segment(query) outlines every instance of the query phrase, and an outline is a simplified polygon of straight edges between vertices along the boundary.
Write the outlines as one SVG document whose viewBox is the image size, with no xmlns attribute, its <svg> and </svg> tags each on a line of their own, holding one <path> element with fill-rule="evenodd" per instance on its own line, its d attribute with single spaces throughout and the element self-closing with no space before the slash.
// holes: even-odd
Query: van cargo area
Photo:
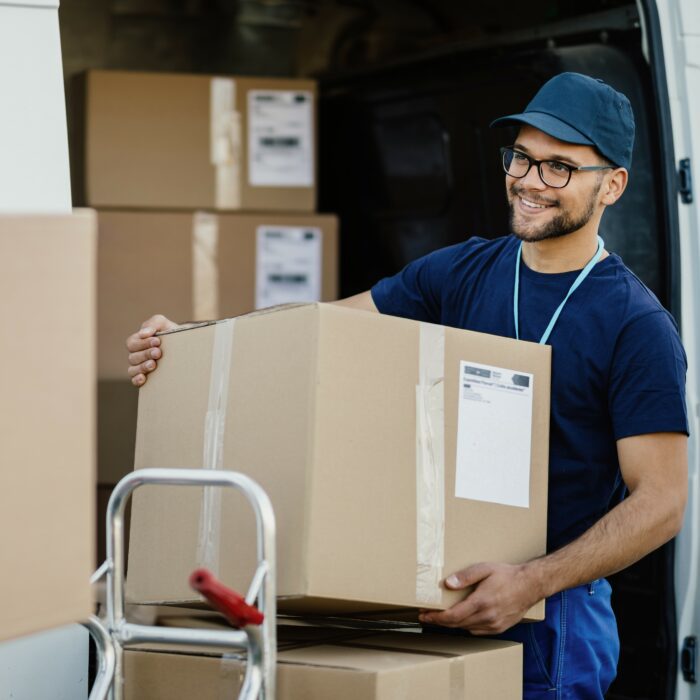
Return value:
<svg viewBox="0 0 700 700">
<path fill-rule="evenodd" d="M 105 560 L 93 576 L 124 574 L 106 513 L 109 494 L 136 467 L 233 468 L 224 456 L 244 446 L 243 462 L 265 461 L 268 491 L 277 513 L 280 606 L 274 588 L 274 535 L 259 544 L 247 608 L 257 601 L 265 617 L 265 633 L 247 649 L 248 657 L 229 655 L 225 640 L 215 650 L 167 654 L 155 646 L 130 651 L 125 663 L 144 679 L 126 684 L 133 698 L 191 697 L 187 683 L 235 693 L 247 668 L 264 658 L 266 678 L 260 696 L 274 700 L 275 670 L 280 671 L 278 698 L 307 687 L 322 688 L 310 698 L 515 697 L 521 694 L 523 651 L 533 647 L 464 638 L 463 633 L 419 640 L 422 634 L 385 635 L 387 609 L 402 632 L 423 632 L 416 621 L 421 607 L 444 609 L 446 566 L 462 555 L 463 533 L 476 529 L 456 520 L 452 500 L 480 501 L 459 493 L 442 471 L 459 450 L 445 396 L 478 402 L 456 370 L 452 389 L 443 393 L 448 373 L 424 358 L 443 358 L 465 332 L 422 322 L 417 332 L 407 321 L 321 304 L 367 291 L 410 261 L 473 237 L 495 239 L 510 233 L 502 163 L 510 177 L 536 177 L 524 164 L 578 171 L 615 169 L 548 161 L 566 157 L 525 149 L 513 171 L 509 150 L 499 163 L 499 148 L 515 143 L 516 129 L 490 129 L 490 122 L 523 109 L 544 82 L 565 71 L 595 76 L 629 97 L 637 127 L 626 195 L 604 214 L 599 234 L 679 323 L 690 371 L 687 374 L 687 416 L 690 424 L 687 520 L 676 538 L 610 579 L 621 644 L 617 677 L 606 700 L 700 700 L 696 676 L 697 628 L 700 625 L 700 213 L 693 201 L 692 165 L 700 161 L 700 0 L 0 0 L 0 235 L 8 224 L 6 303 L 31 353 L 3 355 L 16 386 L 0 410 L 19 419 L 37 403 L 75 426 L 77 437 L 54 449 L 48 438 L 61 420 L 32 423 L 28 433 L 52 458 L 35 457 L 51 478 L 34 476 L 13 457 L 1 465 L 0 512 L 51 526 L 48 502 L 62 493 L 49 484 L 79 482 L 71 512 L 95 520 L 89 533 L 82 520 L 71 533 L 53 532 L 70 550 L 80 539 L 80 557 L 66 555 L 63 571 L 88 583 L 85 573 Z M 23 618 L 1 631 L 0 688 L 16 698 L 70 697 L 53 681 L 53 663 L 22 677 L 18 659 L 29 668 L 40 651 L 85 683 L 105 666 L 91 642 L 88 667 L 85 613 L 105 603 L 102 588 L 82 590 L 78 611 L 58 620 L 36 608 L 37 620 L 23 613 L 25 598 L 49 599 L 55 610 L 69 610 L 55 597 L 58 563 L 34 576 L 52 597 L 15 582 L 0 613 Z M 217 568 L 222 501 L 213 499 L 209 470 L 192 508 L 171 513 L 175 528 L 145 499 L 130 506 L 130 584 L 147 592 L 130 600 L 135 617 L 161 622 L 159 606 L 197 599 L 186 615 L 195 628 L 209 615 L 193 592 L 151 593 L 153 570 L 168 584 L 188 579 L 169 564 L 181 562 L 188 513 L 199 529 L 186 566 L 215 550 Z M 504 505 L 538 516 L 529 529 L 480 503 L 480 542 L 493 555 L 529 536 L 533 546 L 509 562 L 545 552 L 550 366 L 511 367 L 508 390 L 530 396 L 528 376 L 547 379 L 537 386 L 536 420 L 506 419 L 493 408 L 491 426 L 530 425 L 539 438 L 534 453 L 513 439 L 515 430 L 489 440 L 531 458 L 537 498 Z M 24 217 L 27 231 L 51 234 L 47 221 L 85 220 L 96 237 L 77 259 L 55 241 L 35 248 L 12 217 Z M 125 367 L 141 386 L 166 353 L 152 333 L 167 330 L 175 360 L 147 391 L 160 391 L 158 381 L 174 374 L 173 395 L 142 392 L 137 436 L 137 392 Z M 349 610 L 366 612 L 359 640 L 308 631 L 304 614 L 337 633 Z M 6 523 L 12 552 L 51 546 L 46 533 Z M 227 391 L 237 323 L 236 351 L 253 367 L 269 358 L 257 375 L 237 364 L 248 394 Z M 41 636 L 52 626 L 79 633 L 81 648 L 49 633 L 43 645 L 76 652 L 70 662 L 43 649 Z M 47 381 L 36 387 L 16 367 L 81 388 L 81 405 Z M 339 505 L 322 490 L 315 464 L 335 464 Z M 246 434 L 222 448 L 227 405 Z M 278 413 L 298 461 L 283 440 L 271 439 L 265 423 Z M 379 559 L 386 569 L 380 596 L 355 583 L 338 561 L 375 589 Z M 65 335 L 70 328 L 77 353 L 66 342 L 45 349 L 53 323 Z M 70 278 L 39 310 L 31 293 L 50 295 L 52 275 Z M 277 610 L 286 616 L 293 644 L 277 646 Z M 527 364 L 519 339 L 488 338 Z M 318 387 L 327 356 L 336 393 L 326 396 Z M 332 540 L 340 521 L 352 528 L 358 546 Z M 162 313 L 180 325 L 157 322 L 134 342 L 141 321 Z M 98 612 L 106 613 L 115 640 L 120 624 L 112 598 Z M 196 408 L 201 429 L 185 448 L 169 436 L 185 440 Z M 599 371 L 605 421 L 612 372 Z M 60 295 L 78 284 L 86 285 L 79 302 L 64 304 Z M 406 428 L 388 434 L 384 418 L 406 414 Z M 469 369 L 477 376 L 482 363 L 502 350 L 482 349 Z M 515 257 L 515 332 L 518 328 L 518 275 L 525 257 Z M 507 687 L 469 675 L 473 663 Z M 395 354 L 372 365 L 379 343 Z M 113 695 L 122 698 L 121 650 Z M 412 468 L 423 458 L 428 477 L 421 483 Z M 306 510 L 284 506 L 303 491 Z M 171 449 L 153 457 L 154 435 Z M 223 559 L 229 570 L 239 565 L 232 548 Z M 618 472 L 608 503 L 625 487 Z M 411 569 L 410 595 L 396 595 Z M 51 685 L 48 691 L 28 690 L 30 681 Z M 521 198 L 523 211 L 547 208 Z M 294 523 L 306 517 L 301 545 Z M 538 657 L 548 688 L 556 684 Z M 606 466 L 615 467 L 610 438 Z M 168 414 L 186 427 L 165 426 Z M 481 453 L 471 464 L 492 465 Z M 682 406 L 680 370 L 675 395 Z"/>
</svg>

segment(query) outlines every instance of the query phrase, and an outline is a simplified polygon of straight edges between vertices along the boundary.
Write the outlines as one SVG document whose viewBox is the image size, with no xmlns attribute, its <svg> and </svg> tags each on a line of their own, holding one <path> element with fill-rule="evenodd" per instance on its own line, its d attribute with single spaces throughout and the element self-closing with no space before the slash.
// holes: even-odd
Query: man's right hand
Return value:
<svg viewBox="0 0 700 700">
<path fill-rule="evenodd" d="M 129 363 L 128 374 L 133 385 L 139 387 L 144 386 L 148 374 L 156 369 L 158 361 L 162 356 L 161 343 L 160 338 L 156 336 L 156 333 L 177 328 L 178 325 L 161 315 L 155 315 L 143 322 L 139 331 L 127 337 L 126 345 L 129 352 Z"/>
</svg>

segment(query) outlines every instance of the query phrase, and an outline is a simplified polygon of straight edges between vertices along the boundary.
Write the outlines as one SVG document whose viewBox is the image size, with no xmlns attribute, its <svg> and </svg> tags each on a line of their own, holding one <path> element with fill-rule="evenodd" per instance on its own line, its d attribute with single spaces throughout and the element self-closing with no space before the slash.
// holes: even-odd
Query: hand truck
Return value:
<svg viewBox="0 0 700 700">
<path fill-rule="evenodd" d="M 106 575 L 107 589 L 107 611 L 106 624 L 93 615 L 85 624 L 95 641 L 98 652 L 98 673 L 88 700 L 123 700 L 124 684 L 123 650 L 125 646 L 147 642 L 176 645 L 213 646 L 246 651 L 246 672 L 238 700 L 275 700 L 276 630 L 276 606 L 275 521 L 272 506 L 265 492 L 255 481 L 240 473 L 220 470 L 185 469 L 139 469 L 126 476 L 116 485 L 109 499 L 106 517 L 107 559 L 91 577 L 93 584 Z M 256 518 L 257 542 L 257 567 L 246 596 L 230 599 L 231 591 L 222 587 L 205 571 L 199 570 L 193 573 L 190 583 L 242 628 L 234 630 L 202 630 L 182 628 L 168 628 L 128 623 L 125 618 L 124 575 L 124 512 L 127 499 L 136 488 L 144 485 L 170 485 L 179 486 L 232 487 L 242 492 L 251 504 Z M 256 600 L 259 609 L 253 607 Z"/>
</svg>

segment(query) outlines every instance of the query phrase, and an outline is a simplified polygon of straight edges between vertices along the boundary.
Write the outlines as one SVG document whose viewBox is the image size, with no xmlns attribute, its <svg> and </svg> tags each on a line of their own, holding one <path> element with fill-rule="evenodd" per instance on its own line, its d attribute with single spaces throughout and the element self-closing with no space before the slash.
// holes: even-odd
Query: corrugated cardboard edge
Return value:
<svg viewBox="0 0 700 700">
<path fill-rule="evenodd" d="M 324 305 L 324 302 L 314 302 L 310 303 L 293 303 L 275 306 L 253 311 L 236 317 L 238 319 L 250 318 L 285 311 L 296 308 L 315 307 Z M 185 322 L 172 329 L 161 331 L 156 334 L 159 337 L 206 327 L 232 320 L 233 319 L 225 319 L 198 321 Z"/>
</svg>

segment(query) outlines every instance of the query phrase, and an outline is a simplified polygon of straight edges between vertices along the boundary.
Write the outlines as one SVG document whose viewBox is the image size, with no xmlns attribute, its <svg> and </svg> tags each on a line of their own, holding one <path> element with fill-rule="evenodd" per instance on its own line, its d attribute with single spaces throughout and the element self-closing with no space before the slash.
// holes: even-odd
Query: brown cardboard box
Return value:
<svg viewBox="0 0 700 700">
<path fill-rule="evenodd" d="M 160 313 L 178 322 L 230 317 L 249 312 L 257 307 L 292 301 L 332 301 L 338 297 L 338 219 L 329 214 L 226 214 L 108 211 L 98 213 L 98 373 L 101 380 L 126 380 L 127 358 L 125 339 L 153 314 Z M 114 483 L 125 471 L 104 470 L 100 459 L 100 482 Z M 296 280 L 305 276 L 309 285 L 290 285 L 284 282 L 289 277 Z M 293 240 L 286 248 L 285 237 L 298 237 L 307 233 L 312 237 L 307 241 Z M 266 239 L 276 234 L 282 236 L 271 243 Z M 316 298 L 302 298 L 305 293 L 316 294 Z"/>
<path fill-rule="evenodd" d="M 95 327 L 95 213 L 83 210 L 72 215 L 40 216 L 0 216 L 0 258 L 5 262 L 0 281 L 0 308 L 6 334 L 0 366 L 0 424 L 2 428 L 0 452 L 0 641 L 86 618 L 93 611 L 89 577 L 94 569 L 95 447 L 94 435 Z"/>
<path fill-rule="evenodd" d="M 522 696 L 522 646 L 511 642 L 449 636 L 413 634 L 374 634 L 369 636 L 332 642 L 281 645 L 278 655 L 276 697 L 280 700 L 424 700 L 520 700 Z M 128 650 L 125 654 L 125 700 L 188 700 L 195 697 L 201 700 L 236 697 L 242 683 L 243 661 L 222 657 L 220 652 L 191 648 L 186 654 L 152 650 Z"/>
<path fill-rule="evenodd" d="M 176 208 L 263 211 L 314 211 L 316 206 L 316 83 L 310 80 L 109 71 L 95 70 L 83 75 L 75 93 L 81 95 L 83 131 L 73 135 L 73 169 L 82 172 L 82 182 L 75 181 L 77 193 L 83 192 L 84 202 L 96 207 Z"/>
<path fill-rule="evenodd" d="M 443 576 L 479 561 L 519 562 L 545 553 L 549 410 L 550 347 L 323 304 L 269 311 L 163 336 L 164 356 L 157 371 L 140 392 L 135 467 L 225 468 L 249 473 L 269 494 L 277 517 L 278 593 L 281 610 L 327 612 L 372 610 L 389 606 L 439 608 L 456 603 L 464 594 L 441 588 Z M 138 491 L 133 502 L 128 596 L 135 602 L 183 602 L 198 599 L 187 587 L 188 575 L 199 565 L 209 566 L 234 587 L 245 590 L 254 567 L 254 530 L 251 512 L 236 493 L 225 491 L 221 508 L 206 506 L 200 521 L 201 492 L 173 487 Z M 519 401 L 531 410 L 531 420 L 506 414 Z M 469 478 L 487 483 L 497 478 L 490 501 Z M 220 424 L 222 444 L 213 445 L 211 427 Z M 203 535 L 211 529 L 221 539 L 207 544 Z M 520 505 L 509 490 L 519 482 Z M 543 607 L 538 604 L 529 617 L 541 618 Z M 484 446 L 483 436 L 498 438 Z"/>
<path fill-rule="evenodd" d="M 293 300 L 306 290 L 327 302 L 337 298 L 338 276 L 338 241 L 337 218 L 332 215 L 297 214 L 265 215 L 114 211 L 105 210 L 98 213 L 98 369 L 100 380 L 98 387 L 98 481 L 103 484 L 115 484 L 132 469 L 136 426 L 137 392 L 127 378 L 127 353 L 124 340 L 149 316 L 158 312 L 176 321 L 201 320 L 239 315 L 251 311 L 259 303 L 264 305 Z M 297 291 L 284 282 L 266 281 L 265 277 L 289 266 L 293 274 L 305 273 L 310 283 Z M 285 245 L 284 236 L 299 235 L 306 231 L 312 236 L 308 243 L 298 240 L 275 256 L 276 246 Z M 273 240 L 271 261 L 266 236 L 280 234 L 283 238 Z M 305 245 L 311 245 L 310 254 L 318 259 L 303 259 Z M 295 247 L 302 246 L 302 260 L 295 259 Z"/>
</svg>

